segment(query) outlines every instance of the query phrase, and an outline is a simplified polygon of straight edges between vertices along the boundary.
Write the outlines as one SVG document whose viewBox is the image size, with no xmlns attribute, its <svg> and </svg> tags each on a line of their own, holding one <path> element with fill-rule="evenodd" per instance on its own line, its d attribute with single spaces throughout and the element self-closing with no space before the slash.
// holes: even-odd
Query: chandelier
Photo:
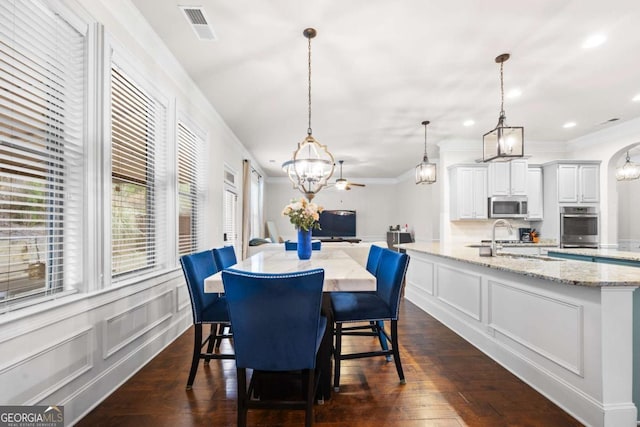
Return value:
<svg viewBox="0 0 640 427">
<path fill-rule="evenodd" d="M 626 156 L 626 160 L 624 164 L 616 169 L 616 179 L 619 181 L 628 181 L 638 179 L 640 178 L 640 165 L 630 162 L 629 152 L 627 150 Z"/>
<path fill-rule="evenodd" d="M 506 125 L 506 117 L 504 109 L 504 98 L 503 67 L 504 63 L 510 58 L 509 54 L 505 53 L 495 57 L 495 62 L 500 64 L 500 80 L 501 102 L 501 109 L 497 127 L 483 135 L 483 161 L 486 162 L 496 160 L 506 161 L 516 157 L 523 157 L 524 151 L 523 127 L 511 127 Z"/>
<path fill-rule="evenodd" d="M 293 184 L 293 188 L 297 189 L 303 193 L 309 201 L 327 184 L 334 171 L 334 158 L 325 145 L 320 144 L 312 135 L 311 120 L 311 39 L 315 37 L 317 33 L 315 29 L 308 28 L 303 31 L 303 35 L 308 39 L 308 124 L 307 135 L 294 151 L 292 159 L 283 163 L 282 167 Z"/>
<path fill-rule="evenodd" d="M 415 184 L 431 184 L 436 182 L 437 172 L 436 163 L 430 163 L 428 158 L 427 151 L 427 125 L 431 122 L 427 121 L 422 121 L 422 126 L 423 124 L 425 129 L 424 152 L 423 159 L 421 163 L 416 166 L 415 171 Z"/>
</svg>

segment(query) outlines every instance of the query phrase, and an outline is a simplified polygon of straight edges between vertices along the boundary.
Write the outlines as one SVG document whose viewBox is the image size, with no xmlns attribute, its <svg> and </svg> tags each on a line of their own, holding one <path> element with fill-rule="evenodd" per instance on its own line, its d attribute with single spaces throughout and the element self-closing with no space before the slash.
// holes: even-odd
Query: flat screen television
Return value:
<svg viewBox="0 0 640 427">
<path fill-rule="evenodd" d="M 356 237 L 356 210 L 325 210 L 320 213 L 319 221 L 321 229 L 313 229 L 312 234 L 313 237 Z"/>
</svg>

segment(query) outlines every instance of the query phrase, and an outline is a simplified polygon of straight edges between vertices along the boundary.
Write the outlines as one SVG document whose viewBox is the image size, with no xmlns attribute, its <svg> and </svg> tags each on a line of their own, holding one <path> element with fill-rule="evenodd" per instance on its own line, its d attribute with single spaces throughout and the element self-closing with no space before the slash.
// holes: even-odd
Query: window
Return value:
<svg viewBox="0 0 640 427">
<path fill-rule="evenodd" d="M 178 182 L 179 204 L 178 233 L 178 249 L 179 255 L 195 252 L 198 248 L 198 237 L 200 233 L 199 198 L 202 193 L 202 165 L 204 140 L 193 132 L 183 123 L 179 121 L 178 126 Z"/>
<path fill-rule="evenodd" d="M 112 247 L 111 262 L 112 276 L 117 277 L 127 273 L 158 269 L 162 266 L 164 259 L 166 229 L 165 224 L 166 207 L 165 198 L 162 190 L 165 177 L 164 157 L 166 108 L 140 85 L 114 64 L 111 71 L 112 204 L 111 202 L 112 231 Z"/>
<path fill-rule="evenodd" d="M 224 238 L 224 245 L 233 246 L 237 254 L 238 250 L 237 244 L 238 242 L 238 236 L 236 220 L 237 216 L 237 194 L 227 187 L 224 192 L 224 224 L 223 228 Z"/>
<path fill-rule="evenodd" d="M 60 13 L 51 10 L 35 1 L 0 1 L 0 307 L 33 296 L 54 294 L 77 285 L 81 279 L 83 220 L 83 148 L 85 105 L 85 36 Z"/>
<path fill-rule="evenodd" d="M 251 202 L 250 206 L 251 224 L 250 238 L 259 237 L 263 237 L 262 230 L 262 226 L 263 222 L 262 217 L 262 176 L 256 171 L 252 169 L 251 176 Z"/>
</svg>

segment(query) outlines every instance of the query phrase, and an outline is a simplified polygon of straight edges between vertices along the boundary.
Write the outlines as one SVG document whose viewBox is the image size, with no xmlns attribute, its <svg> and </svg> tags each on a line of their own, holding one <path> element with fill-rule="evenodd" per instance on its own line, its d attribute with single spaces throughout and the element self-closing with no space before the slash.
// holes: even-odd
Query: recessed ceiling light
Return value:
<svg viewBox="0 0 640 427">
<path fill-rule="evenodd" d="M 632 99 L 632 101 L 636 102 L 640 102 L 640 93 L 638 94 L 636 94 Z"/>
<path fill-rule="evenodd" d="M 600 34 L 596 34 L 589 36 L 583 43 L 581 48 L 588 49 L 596 47 L 597 47 L 603 44 L 606 40 L 606 36 L 604 34 L 598 33 Z"/>
<path fill-rule="evenodd" d="M 566 122 L 563 126 L 563 128 L 567 129 L 568 128 L 572 128 L 576 126 L 576 123 L 574 122 Z"/>
<path fill-rule="evenodd" d="M 512 89 L 506 94 L 507 98 L 515 98 L 521 96 L 522 92 L 519 88 L 516 88 Z"/>
<path fill-rule="evenodd" d="M 471 126 L 475 124 L 475 121 L 470 119 L 469 120 L 465 120 L 463 123 L 463 126 L 467 127 Z"/>
</svg>

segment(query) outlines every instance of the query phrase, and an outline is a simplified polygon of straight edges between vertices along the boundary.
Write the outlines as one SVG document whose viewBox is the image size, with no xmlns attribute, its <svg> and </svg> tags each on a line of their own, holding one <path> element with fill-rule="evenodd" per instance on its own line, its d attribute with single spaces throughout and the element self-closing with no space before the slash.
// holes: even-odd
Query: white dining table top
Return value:
<svg viewBox="0 0 640 427">
<path fill-rule="evenodd" d="M 323 292 L 348 291 L 373 291 L 377 288 L 375 276 L 368 272 L 365 267 L 360 264 L 343 251 L 338 249 L 323 249 L 319 251 L 313 251 L 310 260 L 298 260 L 297 251 L 264 251 L 245 259 L 230 267 L 234 269 L 257 273 L 288 273 L 320 268 L 324 268 L 325 276 L 323 288 Z M 205 293 L 224 293 L 221 271 L 206 278 L 204 283 Z"/>
</svg>

